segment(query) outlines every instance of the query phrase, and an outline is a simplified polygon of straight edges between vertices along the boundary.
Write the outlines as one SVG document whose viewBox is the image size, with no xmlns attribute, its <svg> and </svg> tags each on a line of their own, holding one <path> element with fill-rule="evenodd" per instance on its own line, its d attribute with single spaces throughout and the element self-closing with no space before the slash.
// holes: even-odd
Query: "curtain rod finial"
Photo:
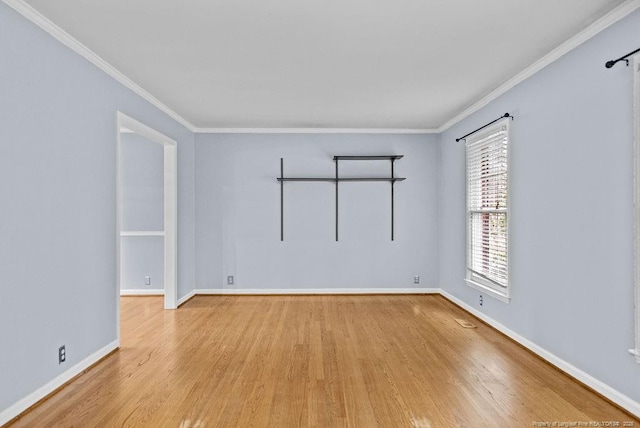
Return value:
<svg viewBox="0 0 640 428">
<path fill-rule="evenodd" d="M 610 60 L 612 61 L 607 61 L 605 65 L 605 67 L 609 69 L 610 68 L 611 68 L 615 65 L 615 61 L 614 61 Z"/>
</svg>

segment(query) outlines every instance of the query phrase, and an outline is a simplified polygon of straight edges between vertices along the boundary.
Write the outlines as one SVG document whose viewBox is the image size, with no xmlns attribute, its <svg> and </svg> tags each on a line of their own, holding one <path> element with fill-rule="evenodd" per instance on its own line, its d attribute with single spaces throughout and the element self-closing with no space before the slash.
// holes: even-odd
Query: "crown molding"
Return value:
<svg viewBox="0 0 640 428">
<path fill-rule="evenodd" d="M 192 132 L 194 132 L 195 127 L 189 122 L 169 107 L 126 76 L 90 49 L 54 23 L 24 1 L 22 0 L 1 0 L 6 4 L 52 36 L 64 45 L 80 55 L 123 85 L 178 122 Z"/>
<path fill-rule="evenodd" d="M 440 133 L 445 131 L 454 125 L 482 108 L 517 85 L 530 77 L 545 67 L 615 23 L 628 15 L 640 7 L 640 0 L 628 0 L 623 3 L 553 50 L 484 97 L 464 110 L 460 113 L 449 120 L 438 128 L 436 132 Z"/>
<path fill-rule="evenodd" d="M 437 128 L 414 129 L 372 128 L 216 128 L 196 127 L 169 107 L 134 82 L 87 47 L 22 0 L 0 0 L 93 64 L 192 132 L 197 133 L 266 134 L 434 134 L 441 133 L 482 108 L 517 85 L 600 32 L 631 13 L 640 7 L 640 0 L 628 0 L 605 15 L 500 86 Z"/>
<path fill-rule="evenodd" d="M 377 128 L 198 128 L 196 127 L 193 132 L 198 133 L 223 134 L 433 134 L 439 131 L 436 129 Z"/>
<path fill-rule="evenodd" d="M 358 128 L 204 128 L 196 127 L 169 107 L 133 81 L 79 41 L 28 4 L 23 0 L 0 0 L 3 2 L 52 36 L 60 42 L 90 62 L 176 121 L 193 133 L 271 134 L 356 134 L 360 133 L 373 134 L 429 134 L 438 132 L 437 129 L 403 129 L 381 128 L 362 129 Z"/>
</svg>

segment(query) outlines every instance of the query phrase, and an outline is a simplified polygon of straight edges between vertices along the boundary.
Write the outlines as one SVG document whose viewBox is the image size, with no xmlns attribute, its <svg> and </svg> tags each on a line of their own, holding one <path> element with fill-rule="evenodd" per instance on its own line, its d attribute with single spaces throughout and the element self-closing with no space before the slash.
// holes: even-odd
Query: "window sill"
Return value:
<svg viewBox="0 0 640 428">
<path fill-rule="evenodd" d="M 630 348 L 629 353 L 633 355 L 636 361 L 636 362 L 640 364 L 640 350 L 632 349 L 631 350 Z"/>
<path fill-rule="evenodd" d="M 505 303 L 510 304 L 510 298 L 508 295 L 504 295 L 493 289 L 487 286 L 478 283 L 472 280 L 465 278 L 467 285 L 484 293 L 485 294 Z"/>
</svg>

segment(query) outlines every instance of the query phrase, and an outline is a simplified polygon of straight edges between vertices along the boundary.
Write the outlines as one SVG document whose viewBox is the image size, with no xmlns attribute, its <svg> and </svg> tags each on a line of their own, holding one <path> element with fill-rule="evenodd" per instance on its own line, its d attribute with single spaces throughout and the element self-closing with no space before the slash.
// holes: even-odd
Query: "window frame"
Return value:
<svg viewBox="0 0 640 428">
<path fill-rule="evenodd" d="M 465 144 L 465 223 L 466 230 L 465 263 L 465 281 L 468 286 L 495 298 L 505 303 L 510 303 L 511 295 L 511 247 L 510 243 L 511 239 L 511 171 L 511 162 L 512 154 L 510 125 L 511 119 L 505 118 L 467 137 Z M 496 284 L 492 281 L 486 279 L 469 269 L 471 254 L 470 248 L 471 236 L 471 214 L 468 203 L 468 188 L 469 166 L 467 156 L 469 147 L 480 140 L 497 131 L 502 127 L 506 127 L 507 141 L 507 204 L 506 208 L 507 250 L 507 282 L 506 287 L 502 287 Z"/>
</svg>

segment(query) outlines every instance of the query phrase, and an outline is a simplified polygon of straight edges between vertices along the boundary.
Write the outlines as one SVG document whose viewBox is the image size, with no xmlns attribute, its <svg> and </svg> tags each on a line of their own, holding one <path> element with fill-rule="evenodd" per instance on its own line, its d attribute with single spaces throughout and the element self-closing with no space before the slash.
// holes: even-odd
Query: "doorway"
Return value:
<svg viewBox="0 0 640 428">
<path fill-rule="evenodd" d="M 116 265 L 118 337 L 120 339 L 120 298 L 123 284 L 121 283 L 123 265 L 122 260 L 124 239 L 156 239 L 163 240 L 160 257 L 163 261 L 162 274 L 162 291 L 164 295 L 164 309 L 177 309 L 177 142 L 171 139 L 142 123 L 118 111 L 117 116 L 116 171 Z M 162 214 L 157 227 L 147 228 L 133 228 L 139 230 L 124 230 L 123 216 L 125 203 L 124 194 L 123 143 L 129 139 L 131 135 L 159 145 L 161 149 L 162 164 L 161 177 L 162 188 L 160 197 L 156 199 Z M 149 282 L 153 279 L 144 277 L 145 283 Z"/>
</svg>

